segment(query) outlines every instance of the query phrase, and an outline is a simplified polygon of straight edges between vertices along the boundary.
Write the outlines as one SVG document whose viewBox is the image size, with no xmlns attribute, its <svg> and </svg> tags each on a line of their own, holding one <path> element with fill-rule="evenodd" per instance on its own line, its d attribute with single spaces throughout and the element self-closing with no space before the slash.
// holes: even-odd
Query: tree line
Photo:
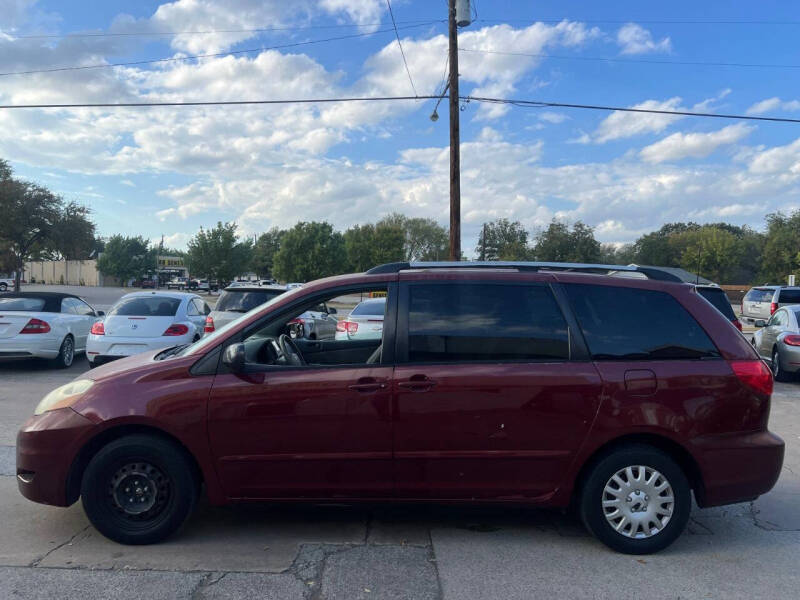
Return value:
<svg viewBox="0 0 800 600">
<path fill-rule="evenodd" d="M 18 277 L 26 260 L 84 259 L 99 255 L 98 270 L 123 282 L 144 277 L 156 271 L 156 255 L 182 255 L 191 275 L 226 282 L 249 272 L 283 281 L 304 281 L 349 272 L 362 272 L 375 265 L 390 262 L 448 260 L 448 231 L 432 219 L 412 218 L 395 212 L 374 223 L 361 224 L 339 232 L 328 222 L 300 222 L 287 229 L 273 228 L 253 238 L 240 236 L 236 223 L 218 222 L 213 228 L 203 228 L 188 242 L 186 252 L 155 245 L 140 236 L 114 235 L 104 240 L 97 237 L 88 207 L 66 200 L 42 186 L 15 178 L 8 164 L 0 158 L 0 271 L 16 271 Z M 477 260 L 535 260 L 540 261 L 654 265 L 682 267 L 719 283 L 785 283 L 788 273 L 800 274 L 800 209 L 787 214 L 779 212 L 767 215 L 765 232 L 726 223 L 699 224 L 692 222 L 668 223 L 628 244 L 600 244 L 592 227 L 578 220 L 571 224 L 555 219 L 545 227 L 528 231 L 521 222 L 502 218 L 483 224 L 473 255 Z"/>
</svg>

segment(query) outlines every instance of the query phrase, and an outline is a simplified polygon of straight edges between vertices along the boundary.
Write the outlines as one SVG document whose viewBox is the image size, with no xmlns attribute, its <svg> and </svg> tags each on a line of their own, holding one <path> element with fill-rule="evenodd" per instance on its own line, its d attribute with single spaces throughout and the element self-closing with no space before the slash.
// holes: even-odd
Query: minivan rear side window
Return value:
<svg viewBox="0 0 800 600">
<path fill-rule="evenodd" d="M 448 284 L 422 284 L 409 286 L 408 342 L 409 362 L 515 361 L 567 360 L 569 356 L 568 327 L 550 288 L 542 285 Z"/>
<path fill-rule="evenodd" d="M 715 358 L 721 356 L 709 337 L 695 320 L 674 297 L 664 292 L 633 288 L 577 284 L 565 284 L 565 288 L 594 360 L 665 360 Z"/>
<path fill-rule="evenodd" d="M 800 289 L 782 289 L 779 293 L 779 297 L 778 302 L 782 304 L 793 303 L 800 303 Z"/>
</svg>

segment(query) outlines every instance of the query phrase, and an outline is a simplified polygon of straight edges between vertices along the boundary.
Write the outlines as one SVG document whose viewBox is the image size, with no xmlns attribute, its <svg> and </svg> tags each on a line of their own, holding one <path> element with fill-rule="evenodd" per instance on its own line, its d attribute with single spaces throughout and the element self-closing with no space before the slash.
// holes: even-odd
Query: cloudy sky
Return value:
<svg viewBox="0 0 800 600">
<path fill-rule="evenodd" d="M 446 101 L 439 122 L 431 123 L 432 100 L 384 103 L 176 108 L 76 109 L 0 109 L 0 156 L 10 161 L 17 173 L 92 207 L 100 234 L 139 234 L 180 247 L 201 226 L 234 219 L 248 235 L 301 220 L 326 220 L 343 229 L 396 211 L 448 223 L 448 131 Z M 105 0 L 0 0 L 0 104 L 234 100 L 413 95 L 384 0 L 178 0 L 173 2 Z M 764 213 L 800 207 L 800 125 L 566 109 L 520 108 L 471 102 L 462 106 L 462 202 L 465 251 L 471 253 L 482 222 L 505 216 L 534 230 L 554 217 L 591 223 L 602 242 L 626 242 L 671 220 L 724 221 L 762 227 Z M 796 43 L 800 21 L 788 2 L 735 3 L 678 1 L 669 3 L 478 0 L 477 21 L 460 32 L 461 94 L 547 101 L 800 118 L 800 60 Z M 441 90 L 447 48 L 444 1 L 392 0 L 413 83 L 420 95 Z M 135 62 L 126 66 L 51 71 L 59 68 Z M 177 59 L 200 54 L 216 56 L 145 63 L 154 59 Z"/>
</svg>

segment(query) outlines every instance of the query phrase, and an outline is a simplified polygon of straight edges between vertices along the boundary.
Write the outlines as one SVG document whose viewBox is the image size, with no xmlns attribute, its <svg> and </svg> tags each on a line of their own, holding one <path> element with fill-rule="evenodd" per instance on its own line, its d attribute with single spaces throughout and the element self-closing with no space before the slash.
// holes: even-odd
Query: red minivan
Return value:
<svg viewBox="0 0 800 600">
<path fill-rule="evenodd" d="M 322 279 L 279 296 L 191 345 L 132 356 L 97 368 L 47 395 L 17 436 L 17 476 L 21 494 L 37 502 L 68 507 L 80 497 L 89 519 L 103 535 L 125 544 L 157 543 L 185 523 L 202 491 L 214 505 L 253 501 L 321 502 L 402 501 L 491 502 L 576 509 L 589 531 L 611 548 L 626 553 L 650 553 L 666 547 L 681 534 L 689 517 L 692 492 L 701 507 L 751 500 L 773 488 L 783 463 L 784 443 L 767 429 L 773 376 L 737 329 L 690 285 L 676 282 L 655 268 L 537 263 L 396 263 L 358 274 Z M 336 306 L 338 316 L 376 292 L 387 296 L 381 339 L 313 340 L 291 338 L 288 322 L 313 306 Z M 649 279 L 612 276 L 627 271 L 643 272 Z"/>
</svg>

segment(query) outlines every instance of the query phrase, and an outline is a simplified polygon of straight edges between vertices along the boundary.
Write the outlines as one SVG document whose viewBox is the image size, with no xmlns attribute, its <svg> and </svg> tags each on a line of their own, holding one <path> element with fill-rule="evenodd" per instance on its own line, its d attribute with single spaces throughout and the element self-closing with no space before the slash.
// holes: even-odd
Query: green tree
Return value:
<svg viewBox="0 0 800 600">
<path fill-rule="evenodd" d="M 599 262 L 603 264 L 622 265 L 626 265 L 635 262 L 635 254 L 633 244 L 628 244 L 618 245 L 609 243 L 601 244 Z"/>
<path fill-rule="evenodd" d="M 59 217 L 50 238 L 46 243 L 48 247 L 44 252 L 54 260 L 82 260 L 88 258 L 95 246 L 95 225 L 89 218 L 90 210 L 86 207 L 70 201 L 61 209 Z"/>
<path fill-rule="evenodd" d="M 48 246 L 54 233 L 55 228 L 62 215 L 62 199 L 44 187 L 13 178 L 11 169 L 5 161 L 0 160 L 0 214 L 2 218 L 0 229 L 0 244 L 4 246 L 8 265 L 15 270 L 15 290 L 19 291 L 21 275 L 24 264 L 35 251 Z"/>
<path fill-rule="evenodd" d="M 594 237 L 593 228 L 580 221 L 576 222 L 571 229 L 567 224 L 554 219 L 547 228 L 536 235 L 533 250 L 536 260 L 552 262 L 573 262 L 594 263 L 599 262 L 601 255 L 601 245 Z"/>
<path fill-rule="evenodd" d="M 698 229 L 700 225 L 690 222 L 688 223 L 667 223 L 656 231 L 644 235 L 637 239 L 634 245 L 635 262 L 644 265 L 675 267 L 680 265 L 681 256 L 684 249 L 673 240 L 675 236 L 684 232 Z"/>
<path fill-rule="evenodd" d="M 344 243 L 348 266 L 350 270 L 357 272 L 365 271 L 376 265 L 404 260 L 405 231 L 400 225 L 381 221 L 377 224 L 356 225 L 347 230 L 344 234 Z"/>
<path fill-rule="evenodd" d="M 149 242 L 140 236 L 128 237 L 117 234 L 110 237 L 105 244 L 104 250 L 97 260 L 97 268 L 103 274 L 117 278 L 124 287 L 130 279 L 138 279 L 143 277 L 154 267 L 154 250 L 149 247 Z"/>
<path fill-rule="evenodd" d="M 300 222 L 286 232 L 281 241 L 280 248 L 274 258 L 274 274 L 276 278 L 288 282 L 304 282 L 345 272 L 347 268 L 346 254 L 343 235 L 335 230 L 328 222 Z"/>
<path fill-rule="evenodd" d="M 404 232 L 403 255 L 402 260 L 410 262 L 417 261 L 429 261 L 446 260 L 449 253 L 449 235 L 446 229 L 441 226 L 432 219 L 426 218 L 409 218 L 398 213 L 393 213 L 383 218 L 377 225 L 397 226 Z"/>
<path fill-rule="evenodd" d="M 741 246 L 737 237 L 728 230 L 714 226 L 705 226 L 691 230 L 675 235 L 674 239 L 683 250 L 681 255 L 680 266 L 688 271 L 696 273 L 717 283 L 731 283 L 733 273 L 739 263 L 741 256 Z"/>
<path fill-rule="evenodd" d="M 475 250 L 479 260 L 488 261 L 508 260 L 508 261 L 529 259 L 531 254 L 528 244 L 528 233 L 519 221 L 510 222 L 507 218 L 502 218 L 492 222 L 484 223 L 479 236 L 478 244 Z"/>
<path fill-rule="evenodd" d="M 195 276 L 199 275 L 209 279 L 215 279 L 222 284 L 226 283 L 249 270 L 252 258 L 253 246 L 251 240 L 240 241 L 237 234 L 237 225 L 233 223 L 227 223 L 218 222 L 215 227 L 207 230 L 202 229 L 187 243 L 186 265 L 190 273 Z"/>
<path fill-rule="evenodd" d="M 261 277 L 269 277 L 273 276 L 273 268 L 274 258 L 280 247 L 281 241 L 285 232 L 276 227 L 273 228 L 259 236 L 253 248 L 253 254 L 252 269 Z"/>
<path fill-rule="evenodd" d="M 776 284 L 785 284 L 789 274 L 800 274 L 800 208 L 787 216 L 780 212 L 770 214 L 766 216 L 767 229 L 762 257 L 761 273 L 761 280 Z"/>
</svg>

